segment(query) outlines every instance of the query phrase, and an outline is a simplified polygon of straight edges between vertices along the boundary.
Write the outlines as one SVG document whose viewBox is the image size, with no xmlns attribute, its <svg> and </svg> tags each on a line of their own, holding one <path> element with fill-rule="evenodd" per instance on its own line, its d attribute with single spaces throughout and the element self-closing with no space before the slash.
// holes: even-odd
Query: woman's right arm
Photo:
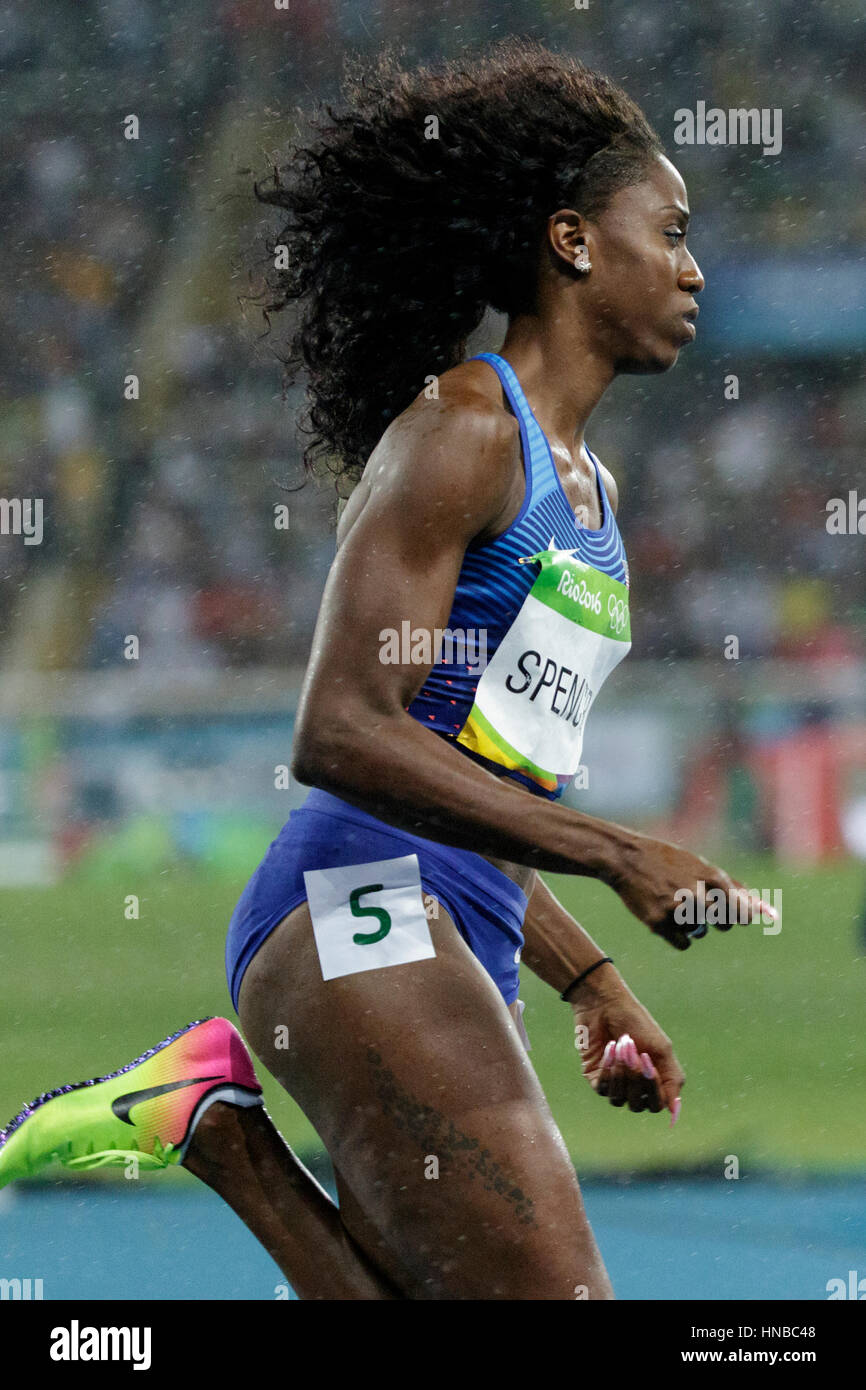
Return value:
<svg viewBox="0 0 866 1390">
<path fill-rule="evenodd" d="M 465 551 L 474 537 L 503 528 L 515 509 L 515 486 L 522 476 L 516 422 L 477 393 L 444 386 L 442 400 L 417 402 L 388 431 L 366 466 L 362 497 L 328 576 L 298 711 L 291 771 L 299 781 L 329 790 L 391 824 L 436 841 L 540 869 L 599 878 L 617 890 L 638 917 L 682 949 L 689 944 L 685 931 L 672 921 L 675 892 L 704 880 L 708 887 L 739 888 L 726 874 L 686 851 L 525 792 L 507 780 L 492 775 L 407 713 L 407 708 L 427 678 L 431 665 L 383 661 L 384 630 L 432 631 L 446 628 Z"/>
</svg>

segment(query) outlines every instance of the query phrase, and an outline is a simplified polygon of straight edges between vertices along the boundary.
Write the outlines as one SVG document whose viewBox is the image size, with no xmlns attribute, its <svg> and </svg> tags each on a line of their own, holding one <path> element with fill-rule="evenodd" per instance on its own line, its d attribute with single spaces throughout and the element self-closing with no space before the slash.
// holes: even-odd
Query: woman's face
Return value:
<svg viewBox="0 0 866 1390">
<path fill-rule="evenodd" d="M 680 349 L 695 337 L 696 295 L 704 287 L 703 277 L 684 240 L 689 216 L 685 184 L 670 160 L 661 156 L 653 162 L 644 181 L 623 188 L 615 194 L 604 211 L 583 223 L 583 237 L 592 263 L 581 292 L 582 307 L 587 311 L 599 347 L 611 356 L 617 372 L 648 373 L 668 370 L 676 362 Z"/>
</svg>

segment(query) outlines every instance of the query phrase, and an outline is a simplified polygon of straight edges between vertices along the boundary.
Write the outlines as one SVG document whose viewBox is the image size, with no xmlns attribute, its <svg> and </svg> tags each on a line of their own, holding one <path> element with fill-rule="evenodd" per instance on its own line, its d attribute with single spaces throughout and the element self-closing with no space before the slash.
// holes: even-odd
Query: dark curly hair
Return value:
<svg viewBox="0 0 866 1390">
<path fill-rule="evenodd" d="M 662 145 L 638 106 L 613 81 L 529 40 L 504 40 L 477 59 L 406 71 L 390 53 L 372 64 L 350 63 L 343 84 L 344 110 L 326 106 L 309 143 L 293 148 L 267 181 L 253 185 L 256 199 L 286 211 L 285 225 L 264 237 L 268 268 L 258 301 L 267 317 L 297 302 L 299 308 L 288 343 L 276 349 L 290 382 L 304 369 L 310 406 L 302 424 L 310 438 L 303 457 L 310 472 L 323 460 L 336 477 L 338 495 L 347 494 L 388 423 L 408 406 L 430 377 L 461 362 L 466 338 L 479 325 L 487 305 L 512 317 L 534 305 L 542 230 L 550 214 L 564 205 L 593 216 L 621 186 L 639 181 Z M 278 246 L 288 267 L 274 269 Z"/>
</svg>

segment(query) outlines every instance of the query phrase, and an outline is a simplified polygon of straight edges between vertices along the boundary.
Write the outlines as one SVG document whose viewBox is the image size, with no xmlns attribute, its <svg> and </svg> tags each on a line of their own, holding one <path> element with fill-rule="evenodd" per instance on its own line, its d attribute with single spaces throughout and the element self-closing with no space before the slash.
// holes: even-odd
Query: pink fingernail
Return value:
<svg viewBox="0 0 866 1390">
<path fill-rule="evenodd" d="M 640 1068 L 640 1060 L 636 1045 L 633 1040 L 629 1037 L 628 1048 L 628 1061 L 630 1066 L 634 1069 Z"/>
<path fill-rule="evenodd" d="M 615 1054 L 615 1062 L 627 1065 L 627 1035 L 623 1035 L 616 1043 Z"/>
<path fill-rule="evenodd" d="M 615 1054 L 616 1044 L 612 1039 L 607 1045 L 604 1050 L 602 1062 L 602 1066 L 606 1067 L 611 1065 Z"/>
<path fill-rule="evenodd" d="M 677 1097 L 673 1102 L 671 1108 L 671 1117 L 670 1128 L 675 1125 L 679 1115 L 681 1107 L 681 1098 Z"/>
<path fill-rule="evenodd" d="M 640 1057 L 642 1075 L 648 1079 L 654 1079 L 656 1074 L 654 1065 L 648 1054 L 642 1053 Z"/>
</svg>

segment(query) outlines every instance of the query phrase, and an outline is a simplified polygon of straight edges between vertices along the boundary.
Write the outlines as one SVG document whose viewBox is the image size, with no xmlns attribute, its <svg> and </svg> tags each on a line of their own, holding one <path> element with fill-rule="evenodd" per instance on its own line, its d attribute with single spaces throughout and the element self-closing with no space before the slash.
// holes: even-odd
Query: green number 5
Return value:
<svg viewBox="0 0 866 1390">
<path fill-rule="evenodd" d="M 382 891 L 383 884 L 373 884 L 357 888 L 352 891 L 350 897 L 350 906 L 353 917 L 375 917 L 380 924 L 379 929 L 372 933 L 365 934 L 360 932 L 353 935 L 353 941 L 359 945 L 373 944 L 383 939 L 391 929 L 391 917 L 389 913 L 380 907 L 372 906 L 360 906 L 359 899 L 363 894 Z"/>
</svg>

